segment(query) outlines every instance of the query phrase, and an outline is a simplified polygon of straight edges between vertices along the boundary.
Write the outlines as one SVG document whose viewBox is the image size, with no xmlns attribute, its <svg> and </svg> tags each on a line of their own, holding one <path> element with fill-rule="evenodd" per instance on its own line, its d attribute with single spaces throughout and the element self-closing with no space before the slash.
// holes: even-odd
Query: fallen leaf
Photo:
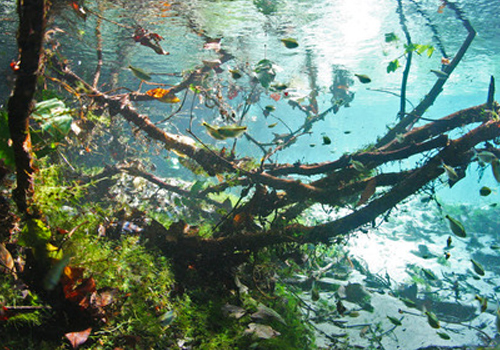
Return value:
<svg viewBox="0 0 500 350">
<path fill-rule="evenodd" d="M 74 332 L 66 333 L 65 335 L 66 337 L 70 342 L 73 348 L 75 349 L 86 342 L 91 332 L 92 328 L 90 327 L 80 332 Z"/>
<path fill-rule="evenodd" d="M 245 334 L 253 334 L 262 339 L 268 339 L 276 337 L 280 335 L 280 333 L 269 326 L 255 323 L 250 323 L 245 331 Z"/>
</svg>

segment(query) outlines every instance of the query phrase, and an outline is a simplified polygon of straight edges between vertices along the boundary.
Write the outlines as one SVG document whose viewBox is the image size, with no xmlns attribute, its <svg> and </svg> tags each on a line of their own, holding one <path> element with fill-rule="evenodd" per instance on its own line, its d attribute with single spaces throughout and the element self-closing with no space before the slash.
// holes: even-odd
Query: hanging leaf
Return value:
<svg viewBox="0 0 500 350">
<path fill-rule="evenodd" d="M 66 333 L 65 336 L 69 341 L 73 348 L 75 349 L 86 342 L 91 332 L 92 328 L 91 327 L 79 332 L 74 332 Z"/>
<path fill-rule="evenodd" d="M 132 72 L 134 75 L 134 76 L 143 81 L 150 81 L 152 78 L 150 74 L 143 70 L 139 68 L 129 65 L 128 67 Z"/>
<path fill-rule="evenodd" d="M 390 62 L 389 63 L 387 67 L 387 73 L 395 72 L 400 66 L 399 60 L 397 59 L 394 60 Z"/>
<path fill-rule="evenodd" d="M 284 45 L 286 48 L 291 49 L 297 48 L 299 45 L 297 40 L 292 38 L 283 38 L 285 39 L 281 39 L 281 41 Z"/>
</svg>

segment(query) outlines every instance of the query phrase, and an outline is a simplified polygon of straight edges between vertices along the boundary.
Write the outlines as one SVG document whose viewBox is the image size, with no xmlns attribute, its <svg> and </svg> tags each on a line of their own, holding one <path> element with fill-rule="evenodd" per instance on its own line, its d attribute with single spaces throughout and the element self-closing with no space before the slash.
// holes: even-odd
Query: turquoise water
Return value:
<svg viewBox="0 0 500 350">
<path fill-rule="evenodd" d="M 231 67 L 249 71 L 260 61 L 266 59 L 274 61 L 277 82 L 287 83 L 290 96 L 301 97 L 311 94 L 311 77 L 314 77 L 319 112 L 332 107 L 331 87 L 341 86 L 349 103 L 314 124 L 309 134 L 301 136 L 296 143 L 272 156 L 272 160 L 281 163 L 310 163 L 331 161 L 366 146 L 385 134 L 388 125 L 393 125 L 397 118 L 403 66 L 391 73 L 387 72 L 388 63 L 397 58 L 405 65 L 404 48 L 405 36 L 402 30 L 395 0 L 248 0 L 222 1 L 195 0 L 171 2 L 145 1 L 102 2 L 86 1 L 86 7 L 102 16 L 102 29 L 104 64 L 100 87 L 104 91 L 118 86 L 138 90 L 139 82 L 126 67 L 131 64 L 153 74 L 153 82 L 176 86 L 187 72 L 201 68 L 204 61 L 216 59 L 220 56 L 211 48 L 204 47 L 207 37 L 220 39 L 220 47 L 234 57 L 221 66 L 222 72 L 212 74 L 211 79 L 222 86 L 221 92 L 226 98 L 235 84 L 249 90 L 252 85 L 247 75 L 236 84 L 228 72 Z M 466 0 L 454 2 L 476 30 L 477 35 L 461 62 L 448 79 L 443 91 L 426 113 L 425 118 L 438 119 L 460 110 L 485 103 L 491 75 L 500 78 L 500 20 L 500 0 Z M 429 58 L 426 52 L 414 56 L 408 81 L 407 112 L 424 98 L 438 78 L 430 71 L 441 69 L 442 51 L 453 57 L 468 34 L 452 10 L 446 7 L 439 11 L 442 2 L 437 0 L 402 1 L 404 15 L 413 43 L 432 46 L 435 50 Z M 96 39 L 94 33 L 99 16 L 91 15 L 84 22 L 68 7 L 61 6 L 48 28 L 60 28 L 53 36 L 61 43 L 60 50 L 67 57 L 76 73 L 90 80 L 96 67 Z M 482 175 L 474 162 L 467 168 L 467 176 L 452 188 L 447 186 L 444 174 L 437 186 L 439 201 L 452 206 L 465 205 L 463 216 L 483 208 L 487 214 L 489 229 L 498 231 L 498 219 L 490 205 L 499 201 L 498 185 L 489 168 Z M 270 91 L 261 88 L 260 101 L 251 105 L 243 121 L 252 137 L 263 143 L 269 143 L 278 135 L 297 128 L 304 122 L 304 114 L 291 106 L 282 94 L 279 101 L 272 100 Z M 376 235 L 398 236 L 404 242 L 407 230 L 424 231 L 432 226 L 431 238 L 444 240 L 449 233 L 438 208 L 426 208 L 416 199 L 404 208 L 407 212 L 416 211 L 414 216 L 398 213 L 397 219 Z M 193 132 L 202 140 L 218 148 L 233 146 L 233 140 L 212 140 L 201 125 L 203 121 L 217 124 L 223 122 L 217 109 L 206 108 L 195 100 L 191 114 L 192 93 L 189 93 L 184 108 L 167 123 L 158 124 L 166 130 L 186 135 L 192 117 Z M 1 1 L 0 6 L 0 73 L 6 84 L 0 85 L 0 101 L 7 101 L 13 76 L 8 64 L 16 57 L 14 35 L 17 24 L 14 1 Z M 131 28 L 137 24 L 164 37 L 160 44 L 170 55 L 158 55 L 153 50 L 133 42 Z M 139 110 L 157 123 L 175 111 L 178 106 L 159 102 L 137 103 Z M 359 259 L 369 261 L 380 251 L 389 247 L 387 241 L 377 242 L 375 249 L 358 236 L 350 247 Z M 238 156 L 262 157 L 261 149 L 244 138 L 240 138 L 236 148 Z M 242 93 L 228 101 L 238 116 L 242 113 L 244 101 Z M 487 236 L 479 227 L 468 227 L 483 240 L 484 246 L 496 241 L 496 235 Z M 401 283 L 405 280 L 404 270 L 411 257 L 406 254 L 392 272 L 398 271 Z M 411 169 L 416 164 L 412 157 L 384 169 Z M 497 291 L 491 286 L 497 282 L 496 271 L 488 271 L 491 285 L 481 285 L 482 290 L 492 294 Z M 464 241 L 459 243 L 461 258 L 456 264 L 463 267 L 470 252 Z M 300 44 L 296 49 L 288 49 L 281 43 L 282 38 L 293 38 Z M 166 171 L 176 157 L 169 153 L 169 162 L 156 164 L 159 172 Z M 479 190 L 484 185 L 495 190 L 489 197 L 480 197 Z M 362 84 L 353 74 L 368 75 L 372 81 L 368 84 Z M 276 108 L 266 119 L 263 115 L 263 109 L 270 104 Z M 385 251 L 383 266 L 390 265 L 391 251 Z M 394 33 L 398 40 L 387 43 L 386 34 Z M 491 317 L 485 319 L 490 331 L 494 330 Z M 317 218 L 321 210 L 315 207 L 310 216 Z M 434 241 L 430 247 L 439 250 L 443 244 Z M 335 76 L 346 76 L 342 83 L 334 82 Z M 118 82 L 114 86 L 109 82 L 114 73 Z M 432 220 L 424 217 L 427 209 L 432 216 Z M 155 86 L 142 85 L 141 92 Z M 331 140 L 331 144 L 323 145 L 326 136 Z M 415 247 L 409 243 L 405 248 L 409 251 Z M 375 261 L 370 265 L 379 267 Z"/>
</svg>

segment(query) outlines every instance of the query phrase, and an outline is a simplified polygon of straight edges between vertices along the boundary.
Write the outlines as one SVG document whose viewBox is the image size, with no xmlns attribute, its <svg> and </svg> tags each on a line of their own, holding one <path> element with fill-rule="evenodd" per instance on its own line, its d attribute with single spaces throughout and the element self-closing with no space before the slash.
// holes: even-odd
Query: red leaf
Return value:
<svg viewBox="0 0 500 350">
<path fill-rule="evenodd" d="M 90 326 L 88 329 L 78 332 L 74 332 L 66 333 L 65 335 L 66 337 L 70 342 L 73 348 L 75 349 L 79 346 L 86 342 L 91 332 L 92 328 Z"/>
</svg>

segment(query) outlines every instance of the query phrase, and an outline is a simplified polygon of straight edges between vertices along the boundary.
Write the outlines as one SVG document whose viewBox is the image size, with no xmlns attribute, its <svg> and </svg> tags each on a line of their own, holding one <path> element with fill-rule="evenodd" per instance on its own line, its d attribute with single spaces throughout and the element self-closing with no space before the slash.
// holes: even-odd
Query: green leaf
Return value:
<svg viewBox="0 0 500 350">
<path fill-rule="evenodd" d="M 398 37 L 394 34 L 396 33 L 393 32 L 389 33 L 385 33 L 385 42 L 389 43 L 392 42 L 397 41 L 398 39 Z"/>
<path fill-rule="evenodd" d="M 430 58 L 432 55 L 435 49 L 433 46 L 429 46 L 427 50 L 427 56 Z"/>
<path fill-rule="evenodd" d="M 396 71 L 398 67 L 400 67 L 399 61 L 400 60 L 396 59 L 390 62 L 389 63 L 387 67 L 387 73 L 395 72 Z"/>
<path fill-rule="evenodd" d="M 256 66 L 254 70 L 254 71 L 257 75 L 258 80 L 264 88 L 268 88 L 270 84 L 274 81 L 276 74 L 276 72 L 273 67 L 273 62 L 267 59 L 262 59 L 264 60 L 259 61 Z"/>
<path fill-rule="evenodd" d="M 429 45 L 418 45 L 417 43 L 416 48 L 416 52 L 419 56 L 420 55 L 424 52 L 429 48 Z"/>
<path fill-rule="evenodd" d="M 404 45 L 405 51 L 405 53 L 409 53 L 414 51 L 417 50 L 418 46 L 421 46 L 417 44 L 412 44 L 414 43 L 407 45 L 406 44 Z"/>
</svg>

